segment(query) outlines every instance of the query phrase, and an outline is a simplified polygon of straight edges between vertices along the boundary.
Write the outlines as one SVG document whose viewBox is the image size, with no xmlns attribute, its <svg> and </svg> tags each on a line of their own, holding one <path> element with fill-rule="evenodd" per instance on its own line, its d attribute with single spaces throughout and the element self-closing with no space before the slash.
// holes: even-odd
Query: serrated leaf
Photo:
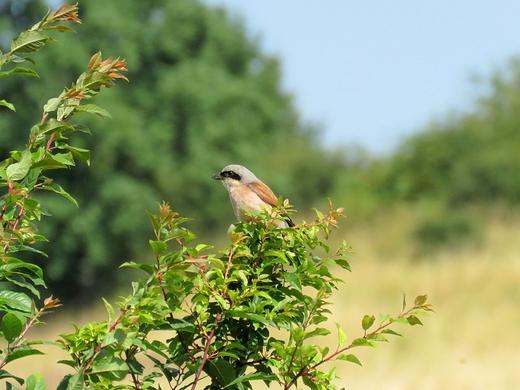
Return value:
<svg viewBox="0 0 520 390">
<path fill-rule="evenodd" d="M 367 330 L 374 324 L 375 320 L 375 316 L 373 316 L 365 315 L 362 320 L 362 326 L 363 330 Z"/>
<path fill-rule="evenodd" d="M 338 360 L 348 361 L 360 365 L 358 366 L 362 366 L 361 362 L 359 360 L 355 355 L 351 354 L 341 354 L 336 357 L 337 361 Z"/>
<path fill-rule="evenodd" d="M 5 100 L 0 100 L 0 106 L 4 106 L 10 109 L 11 110 L 16 112 L 15 106 L 11 103 L 10 103 Z"/>
<path fill-rule="evenodd" d="M 8 313 L 3 316 L 2 321 L 2 331 L 5 338 L 9 344 L 13 342 L 21 334 L 23 330 L 24 324 L 18 316 L 12 313 Z"/>
<path fill-rule="evenodd" d="M 36 31 L 23 31 L 16 37 L 12 40 L 10 49 L 14 53 L 27 53 L 36 52 L 44 46 L 46 41 L 50 40 L 50 37 L 40 32 Z"/>
</svg>

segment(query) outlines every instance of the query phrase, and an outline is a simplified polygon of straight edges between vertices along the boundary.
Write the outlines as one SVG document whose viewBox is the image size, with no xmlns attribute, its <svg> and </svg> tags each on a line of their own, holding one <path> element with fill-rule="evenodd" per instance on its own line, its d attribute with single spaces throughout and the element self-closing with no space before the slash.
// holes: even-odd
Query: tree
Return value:
<svg viewBox="0 0 520 390">
<path fill-rule="evenodd" d="M 85 121 L 98 129 L 96 137 L 78 140 L 79 146 L 91 150 L 95 158 L 93 171 L 80 166 L 75 172 L 60 173 L 60 178 L 69 191 L 76 193 L 80 211 L 49 198 L 48 209 L 55 218 L 44 234 L 59 241 L 60 251 L 49 248 L 50 260 L 41 263 L 58 295 L 73 298 L 88 298 L 93 292 L 102 293 L 112 286 L 114 269 L 123 262 L 140 256 L 145 249 L 140 238 L 147 233 L 146 216 L 142 209 L 152 209 L 157 199 L 168 199 L 176 209 L 194 217 L 193 227 L 204 227 L 204 236 L 226 228 L 233 220 L 231 211 L 217 205 L 226 204 L 226 194 L 208 178 L 228 163 L 240 163 L 250 167 L 261 177 L 268 172 L 272 186 L 302 208 L 310 206 L 318 197 L 325 199 L 332 187 L 334 171 L 342 167 L 341 157 L 325 157 L 329 154 L 320 148 L 312 132 L 302 129 L 290 96 L 281 91 L 278 60 L 263 55 L 254 40 L 247 37 L 240 21 L 229 19 L 223 10 L 210 9 L 192 0 L 164 1 L 92 0 L 84 4 L 81 16 L 85 23 L 78 28 L 79 35 L 71 35 L 34 57 L 44 66 L 40 73 L 56 75 L 30 84 L 25 80 L 15 79 L 2 90 L 26 113 L 26 120 L 19 121 L 12 115 L 0 117 L 0 153 L 15 140 L 23 143 L 23 131 L 38 114 L 36 109 L 49 93 L 71 82 L 94 52 L 117 53 L 132 63 L 128 73 L 132 83 L 100 98 L 100 104 L 108 108 L 114 119 L 102 121 L 96 118 Z M 11 17 L 17 22 L 31 17 L 35 5 L 41 6 L 41 1 L 28 0 L 16 6 L 24 9 L 3 17 Z"/>
<path fill-rule="evenodd" d="M 520 200 L 520 128 L 520 59 L 511 60 L 505 69 L 497 70 L 488 82 L 490 94 L 477 98 L 473 109 L 469 112 L 451 116 L 441 121 L 433 123 L 424 131 L 407 139 L 394 156 L 390 158 L 385 168 L 386 173 L 380 183 L 381 192 L 390 198 L 412 200 L 431 197 L 441 198 L 449 207 L 455 207 L 469 203 L 486 203 L 504 201 L 510 204 L 518 204 Z"/>
</svg>

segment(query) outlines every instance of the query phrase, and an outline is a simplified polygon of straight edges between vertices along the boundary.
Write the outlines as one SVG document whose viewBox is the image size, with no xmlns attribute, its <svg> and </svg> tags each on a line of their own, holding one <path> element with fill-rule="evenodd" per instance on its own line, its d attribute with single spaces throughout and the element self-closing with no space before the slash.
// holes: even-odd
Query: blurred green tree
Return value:
<svg viewBox="0 0 520 390">
<path fill-rule="evenodd" d="M 520 203 L 520 59 L 515 59 L 510 61 L 505 69 L 497 70 L 489 81 L 488 94 L 478 98 L 471 112 L 450 116 L 444 120 L 433 123 L 424 131 L 407 139 L 393 157 L 385 164 L 379 166 L 379 190 L 384 197 L 394 199 L 416 200 L 422 198 L 437 198 L 445 202 L 448 207 L 455 207 L 471 203 L 487 203 L 500 201 L 515 204 Z"/>
<path fill-rule="evenodd" d="M 278 61 L 261 53 L 256 40 L 247 36 L 241 21 L 230 19 L 223 10 L 209 8 L 194 0 L 90 0 L 80 3 L 83 26 L 79 26 L 77 35 L 66 36 L 44 52 L 36 53 L 39 74 L 46 75 L 40 82 L 28 83 L 25 79 L 13 77 L 0 86 L 1 95 L 27 114 L 22 118 L 4 108 L 0 120 L 0 154 L 5 155 L 21 143 L 38 117 L 47 99 L 71 83 L 94 52 L 101 50 L 105 56 L 116 55 L 127 59 L 130 83 L 98 97 L 98 102 L 111 113 L 113 120 L 83 118 L 97 136 L 77 143 L 92 151 L 92 171 L 83 166 L 71 172 L 59 173 L 61 183 L 78 201 L 80 209 L 51 198 L 44 203 L 54 218 L 43 223 L 42 230 L 57 245 L 46 249 L 51 259 L 40 260 L 53 293 L 63 299 L 90 299 L 107 292 L 116 285 L 111 272 L 122 262 L 134 259 L 149 249 L 142 239 L 149 231 L 145 210 L 155 209 L 155 203 L 164 199 L 183 215 L 195 217 L 194 225 L 209 234 L 219 228 L 223 232 L 233 220 L 233 214 L 228 206 L 226 191 L 209 177 L 228 163 L 245 164 L 263 178 L 269 173 L 269 185 L 301 209 L 328 195 L 334 184 L 332 177 L 344 167 L 341 155 L 328 153 L 319 146 L 316 130 L 303 128 L 293 105 L 291 96 L 281 90 Z M 36 0 L 0 1 L 0 44 L 5 44 L 14 35 L 14 31 L 32 25 L 41 15 L 46 3 Z"/>
</svg>

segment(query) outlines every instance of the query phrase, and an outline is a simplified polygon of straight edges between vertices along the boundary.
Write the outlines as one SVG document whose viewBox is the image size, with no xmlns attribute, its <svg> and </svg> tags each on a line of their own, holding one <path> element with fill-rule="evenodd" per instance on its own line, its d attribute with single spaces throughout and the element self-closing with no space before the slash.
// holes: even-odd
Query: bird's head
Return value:
<svg viewBox="0 0 520 390">
<path fill-rule="evenodd" d="M 239 185 L 246 185 L 255 181 L 259 181 L 257 177 L 253 173 L 243 166 L 234 164 L 225 167 L 219 172 L 213 175 L 212 178 L 216 180 L 221 180 L 226 187 L 229 187 Z"/>
</svg>

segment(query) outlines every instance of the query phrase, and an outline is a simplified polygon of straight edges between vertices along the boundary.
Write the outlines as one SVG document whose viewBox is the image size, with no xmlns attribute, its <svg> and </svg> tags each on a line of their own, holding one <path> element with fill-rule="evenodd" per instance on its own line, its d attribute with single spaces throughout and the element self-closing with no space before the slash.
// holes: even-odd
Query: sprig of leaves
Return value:
<svg viewBox="0 0 520 390">
<path fill-rule="evenodd" d="M 30 251 L 45 255 L 42 251 L 34 248 L 34 244 L 48 240 L 39 234 L 36 224 L 46 213 L 38 200 L 32 196 L 38 190 L 55 192 L 76 204 L 74 198 L 43 172 L 56 169 L 71 168 L 79 160 L 89 164 L 90 155 L 89 151 L 69 144 L 67 134 L 76 131 L 89 133 L 85 126 L 67 122 L 73 115 L 84 112 L 92 113 L 105 117 L 109 116 L 105 110 L 92 104 L 81 104 L 96 95 L 102 87 L 111 87 L 118 78 L 126 79 L 120 72 L 126 70 L 124 61 L 101 58 L 101 52 L 92 57 L 86 70 L 70 88 L 66 88 L 58 97 L 49 100 L 38 123 L 31 128 L 28 142 L 24 150 L 11 152 L 9 157 L 0 162 L 0 187 L 4 188 L 0 196 L 0 281 L 24 289 L 36 297 L 40 298 L 39 287 L 45 287 L 43 273 L 40 267 L 20 259 L 19 252 Z M 11 291 L 6 288 L 0 294 L 1 335 L 7 340 L 7 346 L 0 355 L 0 379 L 11 378 L 23 385 L 24 380 L 4 370 L 5 365 L 22 357 L 42 353 L 33 346 L 47 342 L 26 341 L 25 336 L 28 330 L 40 322 L 39 318 L 60 305 L 57 299 L 48 298 L 44 300 L 42 309 L 38 309 L 30 296 L 21 291 Z M 47 42 L 55 40 L 42 31 L 68 32 L 73 30 L 61 22 L 80 22 L 77 5 L 65 5 L 55 12 L 49 11 L 42 20 L 13 39 L 10 52 L 4 54 L 0 53 L 0 78 L 16 74 L 24 76 L 39 76 L 34 70 L 17 66 L 7 70 L 1 69 L 7 65 L 34 61 L 26 55 L 39 51 Z M 27 388 L 41 388 L 43 381 L 41 375 L 33 375 L 27 379 Z M 13 105 L 4 100 L 0 100 L 0 105 L 15 110 Z M 7 388 L 15 388 L 9 382 Z"/>
<path fill-rule="evenodd" d="M 4 54 L 0 52 L 0 78 L 16 74 L 27 76 L 34 76 L 39 77 L 37 72 L 32 69 L 16 66 L 6 71 L 1 69 L 4 65 L 12 63 L 18 64 L 27 61 L 34 64 L 34 61 L 27 55 L 38 51 L 44 47 L 47 42 L 57 41 L 42 31 L 53 30 L 60 32 L 74 32 L 74 30 L 68 26 L 59 23 L 66 22 L 82 23 L 78 16 L 78 6 L 77 5 L 64 5 L 57 11 L 49 11 L 42 20 L 37 23 L 28 30 L 22 32 L 12 40 L 9 52 Z M 15 111 L 14 105 L 2 99 L 0 102 L 0 106 L 4 106 Z"/>
</svg>

